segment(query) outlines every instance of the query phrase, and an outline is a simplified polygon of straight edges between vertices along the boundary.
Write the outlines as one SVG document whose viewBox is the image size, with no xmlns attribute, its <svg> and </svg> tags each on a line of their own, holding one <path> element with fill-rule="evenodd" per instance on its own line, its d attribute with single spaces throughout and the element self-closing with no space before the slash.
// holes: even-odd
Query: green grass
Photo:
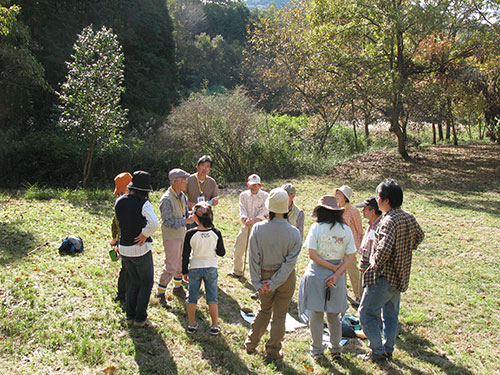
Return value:
<svg viewBox="0 0 500 375">
<path fill-rule="evenodd" d="M 247 355 L 242 348 L 249 326 L 240 318 L 239 309 L 245 307 L 257 310 L 259 304 L 249 298 L 252 288 L 249 284 L 226 277 L 232 266 L 232 248 L 238 229 L 238 195 L 244 185 L 232 185 L 224 189 L 216 213 L 216 225 L 223 233 L 228 254 L 220 262 L 219 294 L 222 335 L 214 338 L 208 334 L 209 321 L 207 305 L 202 297 L 197 315 L 202 329 L 192 337 L 185 333 L 187 318 L 183 304 L 174 298 L 172 311 L 163 310 L 155 299 L 151 299 L 149 315 L 159 327 L 147 330 L 126 327 L 123 309 L 114 301 L 119 263 L 111 262 L 107 254 L 113 203 L 111 190 L 53 190 L 32 186 L 18 193 L 0 192 L 0 374 L 95 374 L 113 366 L 115 374 L 374 374 L 436 374 L 459 375 L 500 373 L 500 357 L 498 342 L 500 335 L 500 275 L 497 258 L 500 247 L 500 172 L 498 166 L 500 151 L 497 146 L 472 144 L 456 148 L 445 146 L 425 148 L 417 153 L 413 162 L 399 162 L 393 150 L 380 151 L 351 161 L 335 169 L 331 177 L 310 177 L 290 181 L 297 187 L 297 202 L 306 212 L 306 228 L 312 224 L 311 211 L 320 196 L 343 184 L 350 184 L 355 190 L 354 204 L 371 194 L 382 177 L 397 177 L 403 186 L 405 194 L 404 208 L 414 213 L 426 233 L 426 239 L 414 255 L 410 288 L 402 297 L 399 334 L 393 363 L 380 366 L 361 362 L 355 355 L 366 351 L 366 341 L 351 339 L 346 346 L 342 363 L 314 362 L 308 354 L 310 336 L 306 328 L 286 335 L 283 346 L 285 360 L 275 363 L 267 362 L 262 355 Z M 76 257 L 59 256 L 57 250 L 61 239 L 70 234 L 80 235 L 85 241 L 85 253 Z M 160 274 L 164 255 L 159 230 L 154 237 L 155 282 Z M 298 276 L 302 275 L 308 261 L 304 251 L 297 264 Z M 151 199 L 159 217 L 158 203 L 162 192 L 155 192 Z M 265 181 L 267 191 L 285 181 Z M 296 295 L 289 311 L 296 316 Z"/>
</svg>

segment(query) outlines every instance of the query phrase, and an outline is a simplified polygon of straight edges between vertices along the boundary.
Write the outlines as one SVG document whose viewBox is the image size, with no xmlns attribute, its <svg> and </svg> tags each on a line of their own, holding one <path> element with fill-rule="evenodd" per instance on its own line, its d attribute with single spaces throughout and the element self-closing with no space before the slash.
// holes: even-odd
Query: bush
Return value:
<svg viewBox="0 0 500 375">
<path fill-rule="evenodd" d="M 245 179 L 248 174 L 255 173 L 255 163 L 259 159 L 258 150 L 258 127 L 265 119 L 264 114 L 257 110 L 240 87 L 229 92 L 217 95 L 207 95 L 203 93 L 195 93 L 173 110 L 161 134 L 163 141 L 173 139 L 177 145 L 175 149 L 183 157 L 183 164 L 193 165 L 198 156 L 209 153 L 214 159 L 213 172 L 220 181 Z"/>
</svg>

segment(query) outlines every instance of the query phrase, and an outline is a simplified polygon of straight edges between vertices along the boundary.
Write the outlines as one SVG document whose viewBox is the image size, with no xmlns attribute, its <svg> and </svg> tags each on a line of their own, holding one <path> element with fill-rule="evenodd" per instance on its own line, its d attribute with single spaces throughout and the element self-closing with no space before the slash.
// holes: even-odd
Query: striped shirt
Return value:
<svg viewBox="0 0 500 375">
<path fill-rule="evenodd" d="M 403 292 L 408 289 L 411 267 L 412 253 L 422 241 L 424 237 L 424 233 L 413 215 L 399 208 L 397 209 L 392 209 L 385 214 L 375 234 L 375 242 L 374 249 L 370 257 L 370 266 L 363 275 L 363 286 L 375 284 L 378 278 L 383 277 L 387 278 L 389 284 Z"/>
</svg>

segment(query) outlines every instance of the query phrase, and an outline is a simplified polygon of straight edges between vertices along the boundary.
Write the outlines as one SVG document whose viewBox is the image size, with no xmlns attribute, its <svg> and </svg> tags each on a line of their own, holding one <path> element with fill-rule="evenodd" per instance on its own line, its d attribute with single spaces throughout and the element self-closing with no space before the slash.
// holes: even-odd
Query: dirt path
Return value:
<svg viewBox="0 0 500 375">
<path fill-rule="evenodd" d="M 409 162 L 401 160 L 398 154 L 391 150 L 382 150 L 364 155 L 356 159 L 346 162 L 335 168 L 331 176 L 337 179 L 354 180 L 353 186 L 361 186 L 369 182 L 374 184 L 384 178 L 391 177 L 397 179 L 403 184 L 417 189 L 450 190 L 460 192 L 477 192 L 492 191 L 500 193 L 500 146 L 493 144 L 480 143 L 457 146 L 432 146 L 411 154 L 413 160 Z"/>
</svg>

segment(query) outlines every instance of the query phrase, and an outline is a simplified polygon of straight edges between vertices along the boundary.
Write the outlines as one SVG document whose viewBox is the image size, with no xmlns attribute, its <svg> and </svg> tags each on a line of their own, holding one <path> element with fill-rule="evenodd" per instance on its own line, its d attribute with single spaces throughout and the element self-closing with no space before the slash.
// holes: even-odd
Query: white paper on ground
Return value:
<svg viewBox="0 0 500 375">
<path fill-rule="evenodd" d="M 327 328 L 325 328 L 323 332 L 323 345 L 324 345 L 328 348 L 332 347 L 331 346 L 329 332 Z M 341 347 L 345 345 L 348 341 L 349 340 L 345 338 L 341 338 L 340 343 L 340 345 Z"/>
<path fill-rule="evenodd" d="M 285 327 L 286 332 L 292 332 L 297 329 L 300 328 L 306 327 L 307 325 L 298 321 L 294 318 L 288 313 L 287 312 L 286 319 L 286 323 L 285 321 L 286 329 Z M 255 317 L 255 313 L 252 312 L 248 313 L 243 312 L 245 311 L 240 310 L 240 314 L 243 319 L 250 324 L 252 323 Z M 270 330 L 270 324 L 267 329 Z"/>
</svg>

